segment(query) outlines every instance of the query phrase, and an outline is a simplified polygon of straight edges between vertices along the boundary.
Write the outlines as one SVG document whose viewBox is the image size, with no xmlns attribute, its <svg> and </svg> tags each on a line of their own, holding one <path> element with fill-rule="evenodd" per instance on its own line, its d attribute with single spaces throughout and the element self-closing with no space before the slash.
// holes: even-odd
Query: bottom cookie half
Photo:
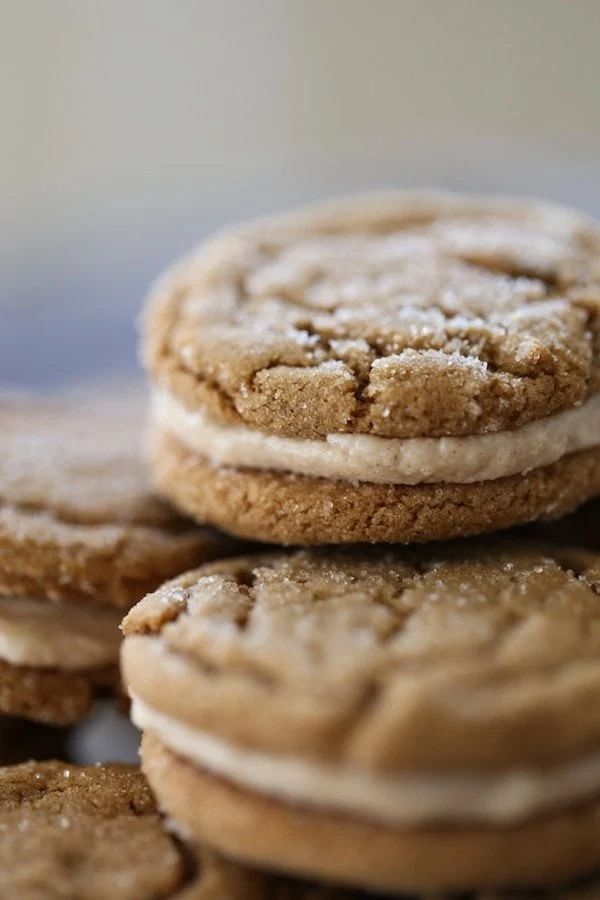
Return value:
<svg viewBox="0 0 600 900">
<path fill-rule="evenodd" d="M 147 733 L 142 742 L 143 767 L 163 809 L 178 825 L 183 836 L 207 842 L 225 854 L 259 866 L 379 891 L 455 891 L 529 887 L 538 888 L 569 881 L 598 869 L 600 865 L 600 804 L 595 802 L 508 828 L 485 828 L 473 826 L 402 829 L 373 824 L 335 814 L 294 807 L 239 788 L 176 756 L 155 738 Z"/>
<path fill-rule="evenodd" d="M 120 693 L 118 667 L 113 666 L 77 671 L 66 671 L 13 665 L 0 659 L 0 713 L 55 725 L 69 725 L 80 720 L 89 712 L 97 695 L 105 692 Z"/>
<path fill-rule="evenodd" d="M 213 524 L 239 536 L 270 542 L 297 544 L 368 542 L 424 542 L 488 532 L 539 519 L 558 517 L 600 493 L 600 448 L 570 455 L 551 465 L 525 474 L 469 484 L 425 484 L 412 486 L 346 482 L 252 469 L 216 468 L 166 433 L 158 432 L 153 436 L 152 457 L 156 487 L 182 510 L 199 520 Z"/>
</svg>

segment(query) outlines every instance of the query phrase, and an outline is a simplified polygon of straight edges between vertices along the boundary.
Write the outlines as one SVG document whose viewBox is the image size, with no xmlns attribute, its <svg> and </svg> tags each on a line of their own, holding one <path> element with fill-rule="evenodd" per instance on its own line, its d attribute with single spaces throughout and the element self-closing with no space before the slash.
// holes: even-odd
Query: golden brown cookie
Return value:
<svg viewBox="0 0 600 900">
<path fill-rule="evenodd" d="M 120 694 L 120 681 L 117 664 L 113 663 L 102 668 L 71 671 L 62 670 L 58 661 L 53 667 L 33 666 L 12 663 L 0 660 L 0 710 L 16 717 L 22 717 L 31 721 L 56 725 L 69 725 L 82 719 L 90 710 L 97 696 L 109 693 Z"/>
<path fill-rule="evenodd" d="M 144 897 L 170 897 L 185 880 L 186 870 L 182 853 L 165 831 L 145 779 L 135 767 L 115 765 L 83 767 L 53 761 L 42 763 L 33 762 L 0 769 L 0 883 L 3 895 L 18 900 L 35 900 L 39 898 L 111 898 L 122 900 Z"/>
<path fill-rule="evenodd" d="M 99 690 L 113 689 L 118 683 L 119 624 L 124 612 L 150 589 L 192 565 L 228 553 L 229 542 L 206 529 L 194 527 L 155 497 L 147 483 L 139 453 L 144 423 L 144 398 L 140 392 L 130 389 L 116 392 L 81 391 L 59 397 L 32 397 L 10 393 L 0 394 L 0 669 L 0 712 L 65 725 L 85 715 Z"/>
<path fill-rule="evenodd" d="M 31 762 L 0 769 L 0 887 L 2 896 L 16 900 L 127 900 L 174 898 L 178 900 L 266 900 L 265 878 L 220 859 L 204 847 L 191 852 L 168 834 L 145 778 L 136 767 L 114 764 L 86 767 L 55 761 L 42 762 Z"/>
<path fill-rule="evenodd" d="M 600 867 L 600 602 L 600 556 L 583 550 L 496 539 L 417 551 L 372 549 L 270 553 L 209 564 L 169 583 L 136 606 L 124 620 L 123 668 L 134 720 L 144 731 L 143 764 L 160 804 L 186 833 L 248 863 L 367 888 L 392 891 L 421 891 L 545 886 L 582 876 Z"/>
<path fill-rule="evenodd" d="M 394 193 L 370 198 L 356 198 L 226 232 L 205 243 L 157 284 L 145 316 L 144 356 L 153 386 L 152 470 L 159 489 L 185 511 L 243 536 L 288 543 L 409 542 L 470 534 L 562 514 L 600 492 L 600 229 L 581 214 L 541 203 L 432 194 Z"/>
<path fill-rule="evenodd" d="M 284 806 L 263 796 L 249 794 L 182 760 L 149 734 L 142 739 L 142 762 L 162 808 L 178 818 L 185 832 L 205 832 L 208 840 L 247 863 L 290 867 L 302 873 L 318 864 L 321 878 L 368 883 L 370 887 L 392 891 L 398 888 L 398 871 L 404 872 L 402 897 L 410 889 L 420 896 L 442 886 L 454 892 L 464 886 L 499 881 L 498 869 L 503 869 L 502 882 L 507 887 L 508 900 L 516 895 L 508 886 L 526 877 L 535 886 L 564 882 L 574 870 L 589 872 L 598 855 L 600 805 L 595 803 L 508 829 L 462 828 L 423 828 L 418 831 L 392 832 L 389 828 L 324 814 L 312 815 L 301 807 Z M 290 884 L 287 889 L 293 898 L 304 896 L 302 887 Z M 556 856 L 569 858 L 571 870 L 554 861 Z M 338 898 L 338 891 L 322 889 L 324 898 Z M 552 887 L 539 893 L 553 897 Z M 347 892 L 339 891 L 340 900 Z"/>
</svg>

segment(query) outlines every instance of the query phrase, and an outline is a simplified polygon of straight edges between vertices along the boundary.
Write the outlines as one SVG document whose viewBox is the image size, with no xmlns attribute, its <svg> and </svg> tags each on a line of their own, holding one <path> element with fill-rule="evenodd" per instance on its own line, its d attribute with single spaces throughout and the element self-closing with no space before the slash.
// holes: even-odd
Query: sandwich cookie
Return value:
<svg viewBox="0 0 600 900">
<path fill-rule="evenodd" d="M 588 875 L 600 866 L 600 556 L 586 551 L 496 540 L 493 545 L 475 544 L 417 551 L 298 551 L 292 554 L 266 554 L 209 564 L 169 583 L 137 605 L 125 618 L 122 663 L 135 723 L 144 731 L 142 764 L 160 804 L 187 840 L 203 840 L 225 854 L 256 866 L 372 890 L 410 892 L 545 887 Z"/>
<path fill-rule="evenodd" d="M 600 491 L 600 230 L 577 212 L 538 203 L 434 194 L 393 193 L 336 203 L 223 233 L 206 243 L 162 279 L 151 297 L 145 318 L 144 356 L 153 386 L 152 466 L 157 487 L 186 513 L 240 535 L 278 543 L 417 542 L 490 531 L 566 512 Z"/>
<path fill-rule="evenodd" d="M 54 724 L 69 724 L 79 719 L 88 711 L 96 693 L 118 685 L 119 625 L 125 611 L 163 580 L 202 562 L 227 553 L 229 542 L 182 519 L 151 494 L 137 451 L 144 419 L 142 398 L 131 391 L 117 398 L 85 391 L 66 398 L 32 398 L 11 394 L 0 395 L 0 686 L 0 712 Z"/>
<path fill-rule="evenodd" d="M 222 860 L 203 850 L 195 859 L 167 832 L 145 778 L 136 767 L 117 764 L 82 767 L 54 761 L 32 762 L 0 769 L 0 882 L 3 896 L 18 900 L 106 900 L 139 900 L 145 898 L 187 900 L 266 900 L 263 878 Z"/>
</svg>

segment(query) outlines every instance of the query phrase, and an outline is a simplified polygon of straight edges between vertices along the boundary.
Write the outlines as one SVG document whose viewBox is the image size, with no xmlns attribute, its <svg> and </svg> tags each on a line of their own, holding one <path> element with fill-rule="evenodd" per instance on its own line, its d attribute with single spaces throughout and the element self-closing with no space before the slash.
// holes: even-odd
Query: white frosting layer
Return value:
<svg viewBox="0 0 600 900">
<path fill-rule="evenodd" d="M 408 484 L 448 482 L 463 483 L 492 480 L 548 465 L 568 454 L 600 445 L 600 394 L 595 395 L 580 406 L 531 423 L 512 431 L 462 437 L 422 438 L 400 439 L 358 434 L 331 434 L 322 440 L 280 437 L 242 426 L 217 424 L 201 411 L 190 412 L 172 394 L 158 390 L 153 397 L 154 421 L 190 449 L 208 459 L 213 465 L 276 470 L 319 477 L 377 483 Z"/>
<path fill-rule="evenodd" d="M 119 628 L 123 613 L 119 610 L 84 607 L 23 598 L 0 597 L 0 659 L 12 664 L 66 670 L 77 670 L 114 664 L 118 661 L 121 636 Z"/>
<path fill-rule="evenodd" d="M 477 821 L 502 824 L 514 822 L 540 814 L 550 809 L 576 803 L 597 794 L 600 789 L 600 752 L 567 764 L 541 769 L 511 769 L 495 772 L 440 772 L 381 775 L 347 766 L 341 767 L 306 761 L 291 756 L 269 755 L 239 747 L 174 719 L 150 707 L 138 698 L 133 697 L 132 719 L 140 729 L 152 732 L 170 749 L 194 763 L 245 788 L 306 806 L 340 811 L 387 823 L 416 825 L 444 821 L 460 822 Z"/>
</svg>

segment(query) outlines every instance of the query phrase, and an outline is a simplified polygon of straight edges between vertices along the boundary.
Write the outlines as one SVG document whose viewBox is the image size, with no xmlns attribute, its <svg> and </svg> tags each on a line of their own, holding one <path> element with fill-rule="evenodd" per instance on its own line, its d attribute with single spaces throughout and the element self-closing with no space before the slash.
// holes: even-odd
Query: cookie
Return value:
<svg viewBox="0 0 600 900">
<path fill-rule="evenodd" d="M 33 762 L 0 769 L 0 881 L 4 895 L 16 898 L 66 897 L 95 898 L 138 898 L 144 896 L 168 897 L 185 881 L 185 865 L 182 855 L 173 841 L 165 832 L 146 781 L 137 768 L 126 766 L 77 767 L 55 761 L 42 763 Z"/>
<path fill-rule="evenodd" d="M 230 542 L 181 518 L 151 493 L 138 452 L 143 428 L 144 397 L 134 390 L 120 390 L 117 396 L 87 390 L 60 397 L 32 397 L 7 393 L 0 395 L 0 686 L 0 712 L 55 724 L 69 724 L 81 718 L 89 709 L 96 695 L 118 686 L 119 625 L 124 613 L 149 590 L 185 569 L 228 552 Z"/>
<path fill-rule="evenodd" d="M 565 513 L 600 491 L 600 229 L 586 217 L 566 209 L 532 202 L 436 194 L 392 193 L 368 198 L 360 197 L 228 231 L 207 242 L 167 274 L 152 293 L 145 316 L 144 357 L 153 387 L 152 467 L 157 488 L 185 512 L 239 535 L 278 543 L 419 542 L 490 531 Z"/>
<path fill-rule="evenodd" d="M 106 900 L 139 900 L 146 897 L 185 900 L 266 900 L 262 877 L 221 860 L 209 851 L 203 850 L 194 857 L 167 833 L 145 778 L 136 767 L 115 764 L 85 767 L 54 761 L 32 762 L 0 769 L 0 882 L 3 896 L 19 900 Z"/>
<path fill-rule="evenodd" d="M 184 833 L 248 864 L 368 889 L 414 892 L 547 886 L 583 876 L 600 866 L 600 555 L 584 550 L 497 540 L 413 550 L 342 549 L 268 553 L 209 564 L 169 583 L 140 602 L 125 618 L 122 663 L 135 723 L 144 730 L 142 763 L 161 805 Z"/>
</svg>

